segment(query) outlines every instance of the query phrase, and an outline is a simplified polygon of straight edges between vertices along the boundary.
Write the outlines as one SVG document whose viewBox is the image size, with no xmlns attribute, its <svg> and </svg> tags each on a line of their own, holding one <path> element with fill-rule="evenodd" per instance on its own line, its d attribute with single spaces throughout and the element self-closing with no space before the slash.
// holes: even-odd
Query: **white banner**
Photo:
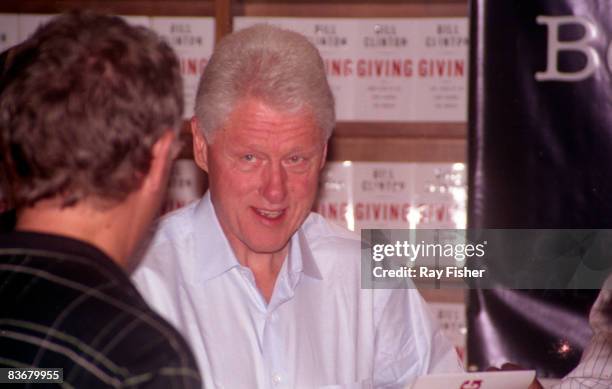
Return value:
<svg viewBox="0 0 612 389">
<path fill-rule="evenodd" d="M 329 82 L 335 97 L 338 120 L 347 121 L 455 122 L 467 121 L 468 33 L 468 18 L 391 18 L 381 19 L 236 17 L 233 24 L 237 30 L 259 23 L 269 23 L 301 33 L 310 39 L 319 49 L 325 64 Z"/>
<path fill-rule="evenodd" d="M 436 228 L 463 229 L 466 225 L 466 178 L 465 165 L 461 163 L 386 163 L 352 162 L 328 162 L 321 177 L 320 190 L 315 207 L 315 211 L 353 231 L 358 231 L 363 228 Z"/>
<path fill-rule="evenodd" d="M 195 98 L 200 77 L 212 53 L 214 45 L 214 19 L 211 17 L 152 17 L 152 28 L 165 39 L 173 47 L 179 58 L 183 77 L 185 105 L 184 118 L 189 118 L 193 115 Z"/>
</svg>

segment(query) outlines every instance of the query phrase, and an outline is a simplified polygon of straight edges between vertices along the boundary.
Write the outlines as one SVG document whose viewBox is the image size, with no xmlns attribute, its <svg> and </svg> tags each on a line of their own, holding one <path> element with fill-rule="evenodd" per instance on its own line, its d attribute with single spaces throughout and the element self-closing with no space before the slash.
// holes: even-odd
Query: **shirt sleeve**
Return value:
<svg viewBox="0 0 612 389">
<path fill-rule="evenodd" d="M 612 388 L 612 275 L 607 280 L 592 308 L 589 319 L 593 332 L 593 337 L 584 352 L 581 360 L 577 367 L 557 385 L 552 388 L 557 389 L 579 389 L 583 388 L 596 389 L 605 389 Z"/>
<path fill-rule="evenodd" d="M 417 290 L 413 288 L 406 289 L 376 290 L 378 300 L 384 300 L 376 330 L 373 382 L 375 388 L 404 388 L 414 382 L 418 376 L 435 373 L 442 373 L 463 372 L 463 368 L 455 349 L 447 338 L 442 333 L 438 324 L 432 316 L 426 303 L 422 298 Z"/>
</svg>

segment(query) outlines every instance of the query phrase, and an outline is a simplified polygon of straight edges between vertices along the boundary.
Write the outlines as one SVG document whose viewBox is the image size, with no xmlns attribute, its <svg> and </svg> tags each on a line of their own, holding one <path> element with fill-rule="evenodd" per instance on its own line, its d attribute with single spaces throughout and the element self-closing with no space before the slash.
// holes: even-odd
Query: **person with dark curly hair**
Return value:
<svg viewBox="0 0 612 389">
<path fill-rule="evenodd" d="M 0 236 L 0 367 L 13 369 L 13 379 L 18 380 L 17 368 L 60 368 L 63 374 L 54 380 L 69 388 L 200 388 L 202 384 L 193 355 L 181 335 L 164 320 L 150 309 L 129 279 L 128 272 L 136 266 L 131 259 L 157 213 L 166 187 L 171 162 L 178 149 L 175 141 L 183 107 L 182 86 L 178 60 L 169 46 L 148 29 L 130 26 L 120 18 L 86 12 L 74 12 L 57 17 L 37 30 L 33 36 L 6 54 L 0 84 L 0 145 L 2 190 L 16 210 L 16 229 Z"/>
</svg>

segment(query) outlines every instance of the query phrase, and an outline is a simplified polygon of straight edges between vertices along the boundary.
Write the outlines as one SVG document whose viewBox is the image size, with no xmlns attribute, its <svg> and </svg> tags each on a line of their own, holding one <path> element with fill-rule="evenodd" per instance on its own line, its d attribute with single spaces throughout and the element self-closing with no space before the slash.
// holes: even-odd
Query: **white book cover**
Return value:
<svg viewBox="0 0 612 389">
<path fill-rule="evenodd" d="M 468 18 L 387 18 L 383 19 L 363 18 L 300 18 L 278 17 L 235 17 L 234 28 L 239 30 L 257 23 L 268 23 L 298 32 L 306 36 L 319 50 L 324 62 L 329 83 L 335 97 L 337 119 L 343 121 L 455 122 L 467 121 L 468 37 Z"/>
<path fill-rule="evenodd" d="M 152 28 L 166 40 L 176 52 L 179 58 L 183 80 L 185 104 L 184 119 L 193 116 L 195 98 L 200 77 L 213 51 L 215 34 L 214 27 L 214 19 L 210 17 L 152 17 Z"/>
<path fill-rule="evenodd" d="M 465 229 L 467 192 L 465 163 L 419 163 L 397 162 L 346 162 L 328 162 L 322 173 L 318 197 L 315 206 L 315 210 L 331 221 L 338 223 L 351 230 L 358 231 L 363 228 L 458 229 Z"/>
</svg>

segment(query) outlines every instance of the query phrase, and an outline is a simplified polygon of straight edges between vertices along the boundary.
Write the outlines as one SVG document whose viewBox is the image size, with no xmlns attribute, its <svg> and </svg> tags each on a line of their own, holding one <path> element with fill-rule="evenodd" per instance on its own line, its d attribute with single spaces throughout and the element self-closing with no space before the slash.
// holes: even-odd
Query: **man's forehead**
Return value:
<svg viewBox="0 0 612 389">
<path fill-rule="evenodd" d="M 238 150 L 245 150 L 267 152 L 267 151 L 296 152 L 296 151 L 305 152 L 311 151 L 315 152 L 322 149 L 325 144 L 319 130 L 314 133 L 309 130 L 299 131 L 291 131 L 282 133 L 278 133 L 270 131 L 247 129 L 223 129 L 225 141 L 225 147 Z"/>
<path fill-rule="evenodd" d="M 271 138 L 285 139 L 298 138 L 312 138 L 316 141 L 320 141 L 322 137 L 322 130 L 318 127 L 310 110 L 284 111 L 273 108 L 259 100 L 251 99 L 238 103 L 221 130 L 227 137 L 245 137 L 263 140 Z"/>
<path fill-rule="evenodd" d="M 309 107 L 288 108 L 278 107 L 270 104 L 258 98 L 251 97 L 241 99 L 236 103 L 228 118 L 228 122 L 235 121 L 245 121 L 254 122 L 261 121 L 262 123 L 271 122 L 289 122 L 300 121 L 314 124 L 315 120 L 312 111 Z"/>
</svg>

